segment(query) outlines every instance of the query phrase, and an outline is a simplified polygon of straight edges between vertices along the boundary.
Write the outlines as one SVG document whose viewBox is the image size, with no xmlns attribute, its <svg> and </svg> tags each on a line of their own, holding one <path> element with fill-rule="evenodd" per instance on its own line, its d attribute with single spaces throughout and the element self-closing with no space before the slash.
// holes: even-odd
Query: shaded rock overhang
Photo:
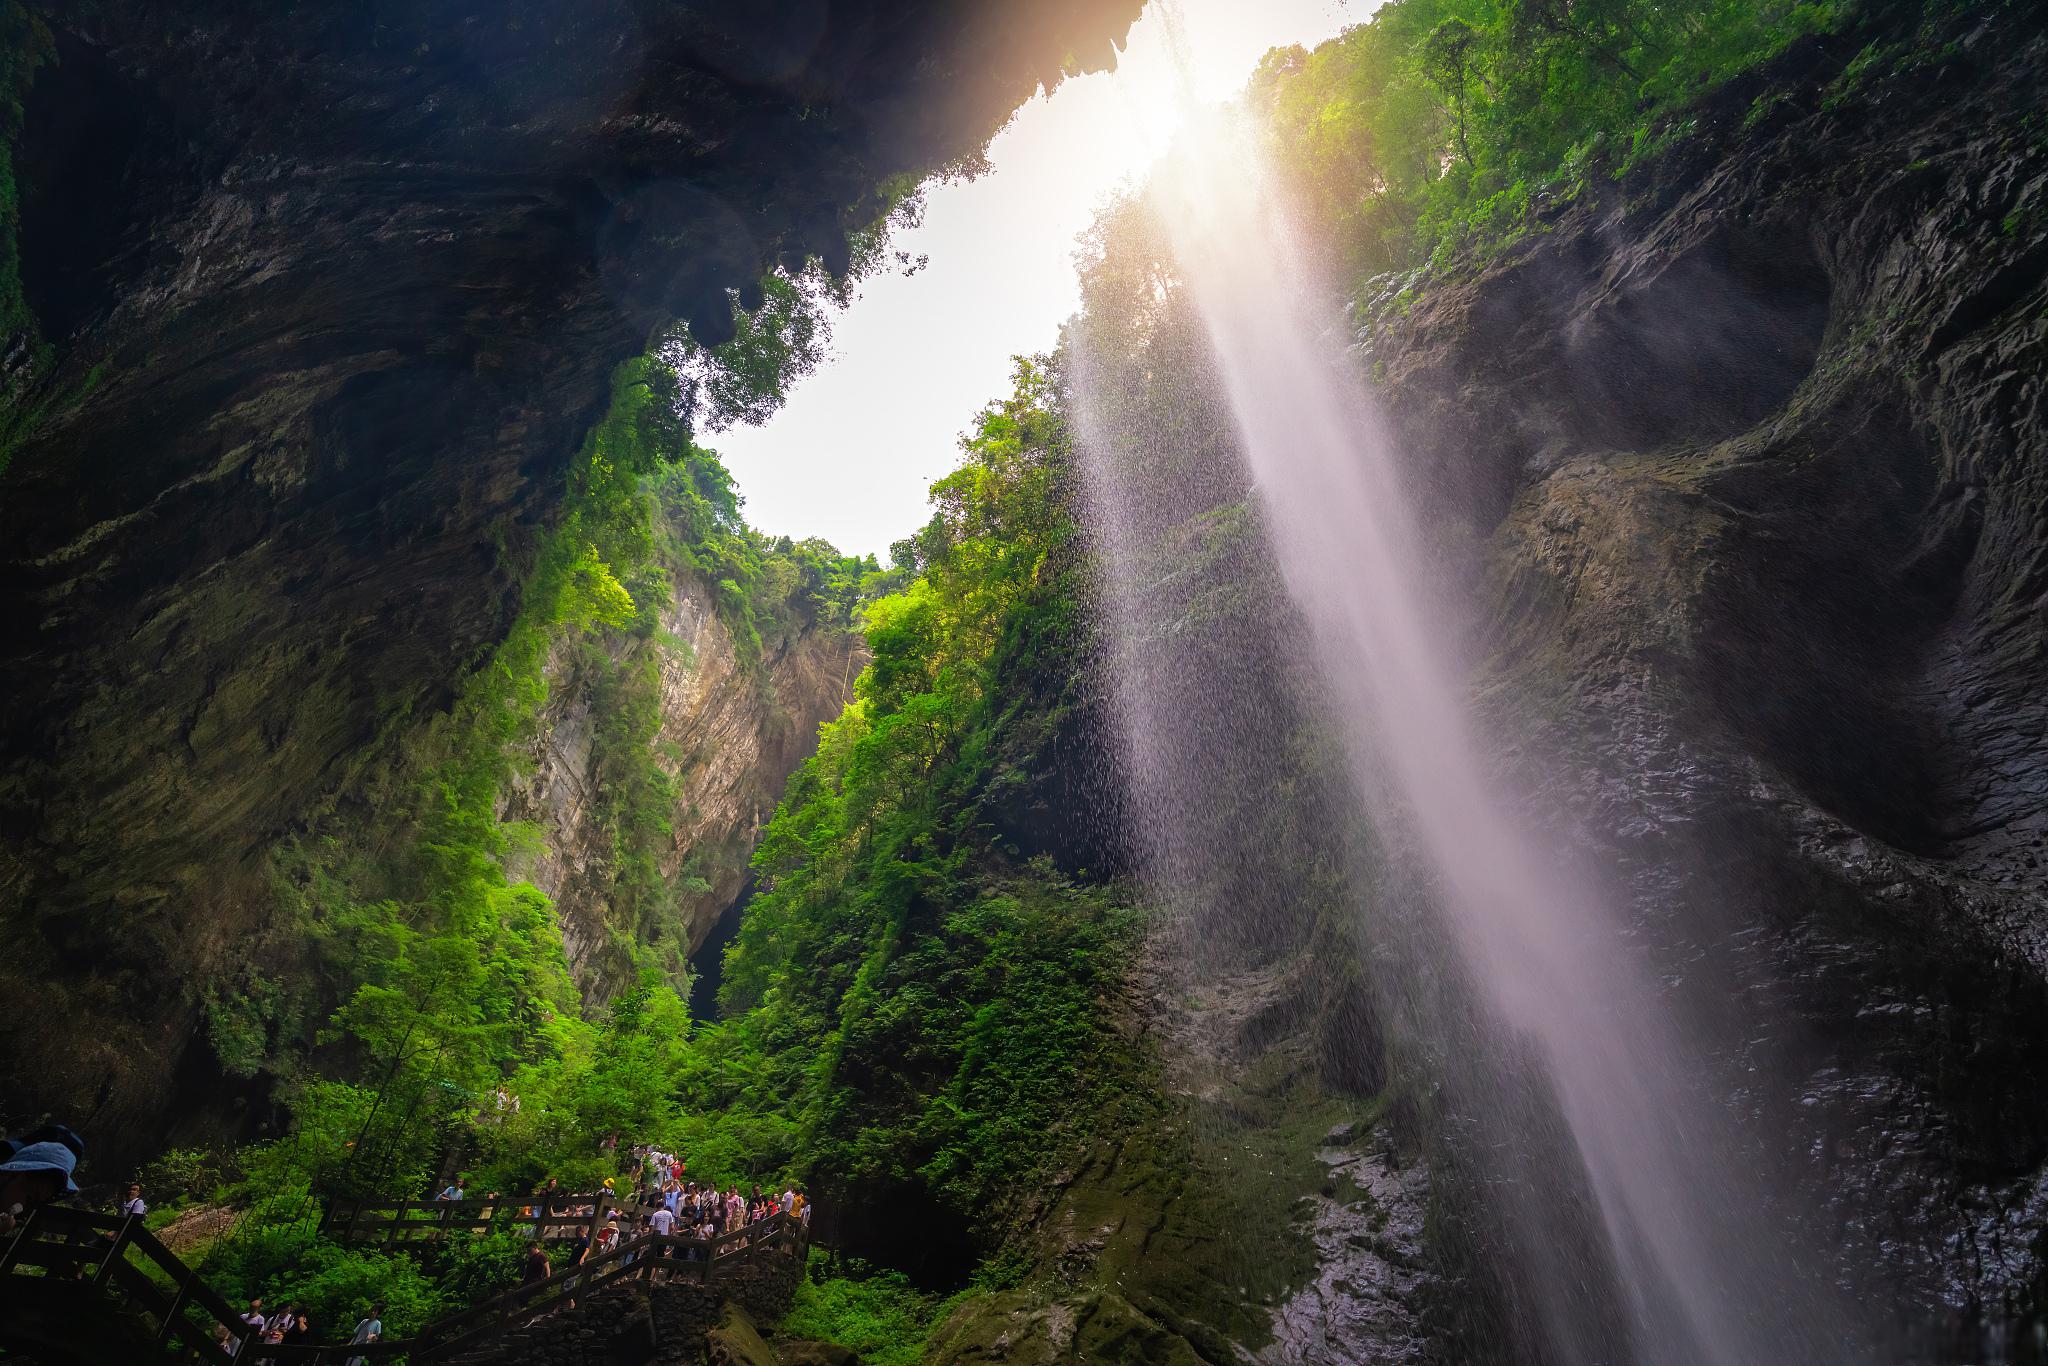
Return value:
<svg viewBox="0 0 2048 1366">
<path fill-rule="evenodd" d="M 75 1039 L 57 1057 L 33 1042 L 66 1015 L 156 1020 L 144 1049 L 177 1052 L 160 1025 L 210 959 L 232 956 L 234 925 L 219 907 L 256 880 L 267 844 L 344 780 L 347 760 L 398 717 L 432 711 L 511 618 L 522 551 L 560 496 L 560 471 L 605 401 L 609 371 L 679 317 L 716 329 L 730 289 L 814 256 L 843 271 L 851 232 L 873 221 L 895 189 L 978 150 L 1022 102 L 1066 72 L 1107 68 L 1140 0 L 1042 0 L 949 4 L 879 0 L 24 0 L 56 49 L 29 86 L 14 158 L 23 285 L 45 353 L 18 339 L 5 363 L 29 420 L 0 483 L 0 886 L 15 981 L 46 984 L 0 1008 L 1 1091 L 11 1112 L 109 1103 Z"/>
</svg>

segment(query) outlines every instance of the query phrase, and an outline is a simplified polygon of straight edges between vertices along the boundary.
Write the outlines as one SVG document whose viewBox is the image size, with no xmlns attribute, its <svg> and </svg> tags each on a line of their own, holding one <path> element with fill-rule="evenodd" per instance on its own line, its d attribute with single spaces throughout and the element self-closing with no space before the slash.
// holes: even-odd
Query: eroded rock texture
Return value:
<svg viewBox="0 0 2048 1366">
<path fill-rule="evenodd" d="M 558 471 L 605 400 L 607 373 L 675 315 L 717 337 L 725 289 L 812 254 L 843 271 L 849 231 L 873 219 L 888 183 L 972 152 L 1067 57 L 1089 69 L 1108 64 L 1137 0 L 936 6 L 881 0 L 559 0 L 318 3 L 27 0 L 55 34 L 58 61 L 37 74 L 17 155 L 23 289 L 56 358 L 43 392 L 60 395 L 15 454 L 0 493 L 0 889 L 8 948 L 0 988 L 0 1097 L 9 1116 L 54 1111 L 103 1135 L 147 1136 L 192 1034 L 193 987 L 235 963 L 260 912 L 263 850 L 346 777 L 347 759 L 397 718 L 430 714 L 511 617 L 515 566 L 559 491 Z"/>
<path fill-rule="evenodd" d="M 660 725 L 654 741 L 657 762 L 674 781 L 673 831 L 657 861 L 663 877 L 679 888 L 675 931 L 692 952 L 741 890 L 752 850 L 790 775 L 816 748 L 819 725 L 838 716 L 866 659 L 862 637 L 848 630 L 812 627 L 782 642 L 757 666 L 742 660 L 705 584 L 684 576 L 660 616 L 660 634 L 621 647 L 658 652 Z M 587 1000 L 601 1002 L 634 982 L 631 960 L 613 934 L 640 939 L 639 927 L 619 925 L 609 906 L 614 871 L 613 833 L 597 817 L 592 695 L 575 670 L 575 650 L 562 649 L 549 668 L 551 699 L 531 748 L 531 770 L 505 798 L 502 817 L 535 823 L 541 840 L 538 853 L 515 869 L 554 899 L 573 973 Z"/>
<path fill-rule="evenodd" d="M 1868 1302 L 1915 1325 L 1909 1351 L 1978 1360 L 2024 1351 L 2042 1302 L 2048 1203 L 2048 458 L 2048 144 L 2037 108 L 2048 48 L 2037 9 L 2010 7 L 1982 27 L 1908 42 L 1909 65 L 1881 82 L 1839 77 L 1850 52 L 1812 43 L 1719 95 L 1678 150 L 1598 204 L 1576 208 L 1470 285 L 1421 287 L 1412 315 L 1367 330 L 1365 346 L 1413 459 L 1446 518 L 1470 529 L 1467 569 L 1492 612 L 1474 631 L 1493 719 L 1539 781 L 1537 806 L 1613 864 L 1680 1005 L 1728 1047 L 1715 1061 L 1729 1105 L 1761 1134 L 1788 1133 L 1822 1215 L 1820 1237 L 1897 1280 Z M 1748 1039 L 1719 1019 L 1731 998 L 1767 1004 L 1783 1025 Z"/>
</svg>

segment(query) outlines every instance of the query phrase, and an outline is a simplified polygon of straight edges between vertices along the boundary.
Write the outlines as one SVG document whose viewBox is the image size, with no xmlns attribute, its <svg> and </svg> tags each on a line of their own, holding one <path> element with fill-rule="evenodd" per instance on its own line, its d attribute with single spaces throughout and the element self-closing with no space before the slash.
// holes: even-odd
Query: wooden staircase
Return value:
<svg viewBox="0 0 2048 1366">
<path fill-rule="evenodd" d="M 800 1275 L 808 1249 L 808 1226 L 786 1213 L 711 1239 L 649 1234 L 538 1284 L 509 1291 L 430 1324 L 414 1338 L 367 1345 L 272 1346 L 235 1336 L 243 1327 L 237 1312 L 136 1220 L 49 1206 L 36 1210 L 0 1256 L 0 1350 L 51 1363 L 194 1361 L 226 1366 L 263 1361 L 282 1366 L 339 1366 L 357 1356 L 368 1362 L 455 1363 L 487 1356 L 503 1360 L 505 1343 L 535 1321 L 632 1281 L 715 1287 L 770 1268 Z"/>
</svg>

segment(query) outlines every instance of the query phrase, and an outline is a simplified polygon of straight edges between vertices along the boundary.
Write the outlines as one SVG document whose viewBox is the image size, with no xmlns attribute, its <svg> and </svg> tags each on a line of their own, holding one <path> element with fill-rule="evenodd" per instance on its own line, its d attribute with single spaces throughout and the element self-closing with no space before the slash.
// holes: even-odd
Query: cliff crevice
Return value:
<svg viewBox="0 0 2048 1366">
<path fill-rule="evenodd" d="M 531 823 L 538 835 L 538 850 L 514 861 L 513 873 L 529 879 L 554 901 L 572 971 L 588 1004 L 601 1004 L 634 981 L 632 945 L 665 936 L 681 954 L 695 953 L 721 912 L 739 895 L 757 834 L 774 810 L 788 776 L 815 750 L 819 726 L 838 715 L 866 658 L 861 636 L 850 630 L 811 625 L 782 640 L 769 657 L 751 662 L 743 659 L 706 583 L 679 575 L 653 638 L 614 641 L 619 656 L 652 650 L 657 656 L 655 761 L 673 783 L 674 802 L 656 863 L 673 899 L 657 926 L 622 924 L 610 896 L 617 874 L 617 847 L 596 790 L 595 688 L 573 644 L 556 648 L 548 664 L 550 698 L 519 775 L 501 801 L 501 819 Z"/>
</svg>

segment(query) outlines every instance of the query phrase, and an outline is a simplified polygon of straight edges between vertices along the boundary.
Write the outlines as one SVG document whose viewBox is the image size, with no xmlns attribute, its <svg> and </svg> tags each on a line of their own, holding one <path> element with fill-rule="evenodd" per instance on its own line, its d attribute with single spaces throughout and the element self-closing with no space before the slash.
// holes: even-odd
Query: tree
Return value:
<svg viewBox="0 0 2048 1366">
<path fill-rule="evenodd" d="M 1471 54 L 1479 39 L 1479 33 L 1463 19 L 1453 17 L 1443 21 L 1432 30 L 1422 46 L 1420 57 L 1426 77 L 1449 99 L 1453 110 L 1456 141 L 1461 156 L 1469 168 L 1475 164 L 1468 139 L 1466 113 L 1466 93 Z"/>
</svg>

